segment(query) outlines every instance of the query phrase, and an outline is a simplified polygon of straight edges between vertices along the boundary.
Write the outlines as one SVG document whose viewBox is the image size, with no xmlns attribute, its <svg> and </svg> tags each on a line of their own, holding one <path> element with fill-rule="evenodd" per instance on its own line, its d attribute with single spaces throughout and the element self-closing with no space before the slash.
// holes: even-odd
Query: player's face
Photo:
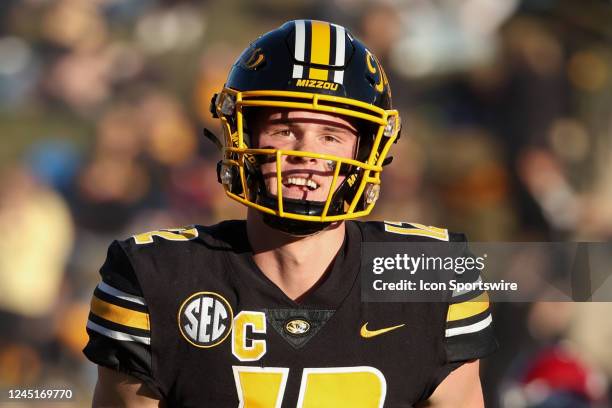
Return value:
<svg viewBox="0 0 612 408">
<path fill-rule="evenodd" d="M 299 110 L 279 110 L 267 109 L 258 114 L 254 128 L 255 145 L 260 148 L 269 148 L 285 150 L 293 150 L 327 154 L 345 158 L 354 158 L 357 144 L 358 131 L 352 123 L 340 116 L 331 114 Z M 324 160 L 308 157 L 282 156 L 282 197 L 312 201 L 325 201 L 331 188 L 335 164 Z M 268 191 L 273 196 L 277 196 L 276 160 L 268 160 L 261 167 Z M 344 180 L 340 174 L 335 188 Z"/>
</svg>

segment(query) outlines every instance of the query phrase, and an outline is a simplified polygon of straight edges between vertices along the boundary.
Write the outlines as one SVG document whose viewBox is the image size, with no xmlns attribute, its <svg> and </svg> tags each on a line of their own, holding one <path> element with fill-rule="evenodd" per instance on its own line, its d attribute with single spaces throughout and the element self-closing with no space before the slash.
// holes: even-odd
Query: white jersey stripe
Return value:
<svg viewBox="0 0 612 408">
<path fill-rule="evenodd" d="M 122 341 L 131 341 L 145 344 L 150 345 L 150 338 L 146 337 L 137 336 L 121 332 L 108 329 L 99 325 L 95 323 L 88 319 L 87 326 L 86 327 L 107 337 Z"/>
<path fill-rule="evenodd" d="M 486 318 L 476 323 L 469 325 L 461 327 L 446 329 L 445 336 L 447 337 L 451 337 L 459 335 L 477 332 L 485 328 L 491 324 L 492 320 L 492 316 L 489 314 Z"/>
<path fill-rule="evenodd" d="M 473 290 L 469 288 L 466 288 L 460 291 L 453 291 L 452 297 L 455 297 L 460 296 L 469 292 Z M 482 281 L 481 277 L 479 277 L 473 284 L 477 285 Z"/>
<path fill-rule="evenodd" d="M 305 24 L 304 20 L 299 20 L 295 22 L 295 49 L 294 56 L 297 61 L 304 61 L 305 55 Z M 303 66 L 298 64 L 294 64 L 293 71 L 293 78 L 302 78 L 303 74 Z"/>
<path fill-rule="evenodd" d="M 333 25 L 336 29 L 336 45 L 335 66 L 343 66 L 345 57 L 345 30 L 343 26 Z M 334 82 L 342 85 L 343 81 L 344 70 L 336 70 L 334 73 Z"/>
<path fill-rule="evenodd" d="M 144 298 L 132 295 L 124 292 L 113 287 L 109 285 L 104 282 L 100 282 L 97 287 L 102 291 L 110 295 L 130 302 L 135 303 L 142 305 L 146 305 Z"/>
</svg>

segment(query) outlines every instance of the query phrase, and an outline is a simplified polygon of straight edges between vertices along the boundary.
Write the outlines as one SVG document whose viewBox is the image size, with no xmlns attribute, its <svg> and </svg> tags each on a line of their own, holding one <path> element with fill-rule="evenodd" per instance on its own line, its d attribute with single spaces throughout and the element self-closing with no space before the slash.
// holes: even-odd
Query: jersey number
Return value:
<svg viewBox="0 0 612 408">
<path fill-rule="evenodd" d="M 153 237 L 155 236 L 171 241 L 188 241 L 194 239 L 198 237 L 198 230 L 195 228 L 175 228 L 171 229 L 166 229 L 148 232 L 132 236 L 137 244 L 149 244 L 154 242 Z"/>
<path fill-rule="evenodd" d="M 366 366 L 353 367 L 304 368 L 302 376 L 297 408 L 382 408 L 386 394 L 386 381 L 382 373 L 375 368 Z M 239 399 L 239 408 L 281 408 L 282 401 L 290 368 L 274 367 L 240 366 L 232 366 Z"/>
<path fill-rule="evenodd" d="M 389 221 L 384 221 L 385 231 L 392 233 L 403 235 L 410 235 L 423 236 L 432 238 L 443 241 L 448 241 L 449 239 L 448 230 L 441 228 L 414 223 L 397 222 Z"/>
</svg>

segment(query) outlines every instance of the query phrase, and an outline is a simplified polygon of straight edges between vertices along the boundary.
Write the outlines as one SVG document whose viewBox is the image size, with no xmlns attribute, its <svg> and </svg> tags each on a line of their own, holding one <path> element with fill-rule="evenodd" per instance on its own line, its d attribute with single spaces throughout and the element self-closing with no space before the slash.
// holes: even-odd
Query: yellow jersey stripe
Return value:
<svg viewBox="0 0 612 408">
<path fill-rule="evenodd" d="M 474 316 L 487 310 L 489 306 L 489 298 L 487 293 L 483 292 L 482 294 L 471 300 L 455 304 L 450 304 L 448 311 L 447 320 L 448 322 L 453 321 L 464 319 Z"/>
<path fill-rule="evenodd" d="M 329 23 L 317 21 L 311 21 L 311 55 L 310 62 L 316 64 L 329 65 L 331 29 Z M 310 68 L 309 73 L 309 79 L 328 80 L 328 70 L 315 68 Z"/>
<path fill-rule="evenodd" d="M 100 299 L 93 295 L 91 305 L 91 312 L 97 316 L 106 320 L 129 327 L 146 330 L 150 330 L 149 317 L 147 313 L 132 310 L 109 303 Z"/>
</svg>

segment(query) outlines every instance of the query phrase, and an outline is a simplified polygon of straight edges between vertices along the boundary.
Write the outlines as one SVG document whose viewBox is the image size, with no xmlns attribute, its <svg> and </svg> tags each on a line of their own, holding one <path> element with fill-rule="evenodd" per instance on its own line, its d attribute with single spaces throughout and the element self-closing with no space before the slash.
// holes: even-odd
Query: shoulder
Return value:
<svg viewBox="0 0 612 408">
<path fill-rule="evenodd" d="M 130 293 L 138 294 L 142 293 L 141 286 L 148 277 L 160 278 L 166 275 L 173 275 L 176 271 L 190 270 L 194 262 L 204 264 L 217 258 L 221 259 L 221 253 L 228 251 L 238 251 L 240 245 L 248 245 L 244 238 L 246 235 L 244 221 L 225 221 L 221 223 L 209 226 L 194 225 L 177 228 L 167 228 L 146 232 L 138 233 L 126 239 L 113 241 L 109 247 L 106 259 L 100 271 L 103 281 Z"/>
<path fill-rule="evenodd" d="M 448 231 L 446 228 L 441 227 L 424 225 L 419 223 L 402 221 L 370 221 L 366 222 L 355 222 L 361 229 L 364 241 L 369 242 L 434 242 L 438 241 L 457 242 L 467 242 L 466 234 Z"/>
<path fill-rule="evenodd" d="M 168 228 L 138 233 L 126 239 L 116 242 L 128 256 L 133 257 L 146 256 L 144 257 L 172 255 L 177 252 L 182 253 L 197 248 L 201 248 L 208 251 L 238 249 L 242 242 L 240 238 L 246 236 L 245 222 L 241 220 L 229 220 L 211 226 L 193 225 L 175 228 Z"/>
</svg>

